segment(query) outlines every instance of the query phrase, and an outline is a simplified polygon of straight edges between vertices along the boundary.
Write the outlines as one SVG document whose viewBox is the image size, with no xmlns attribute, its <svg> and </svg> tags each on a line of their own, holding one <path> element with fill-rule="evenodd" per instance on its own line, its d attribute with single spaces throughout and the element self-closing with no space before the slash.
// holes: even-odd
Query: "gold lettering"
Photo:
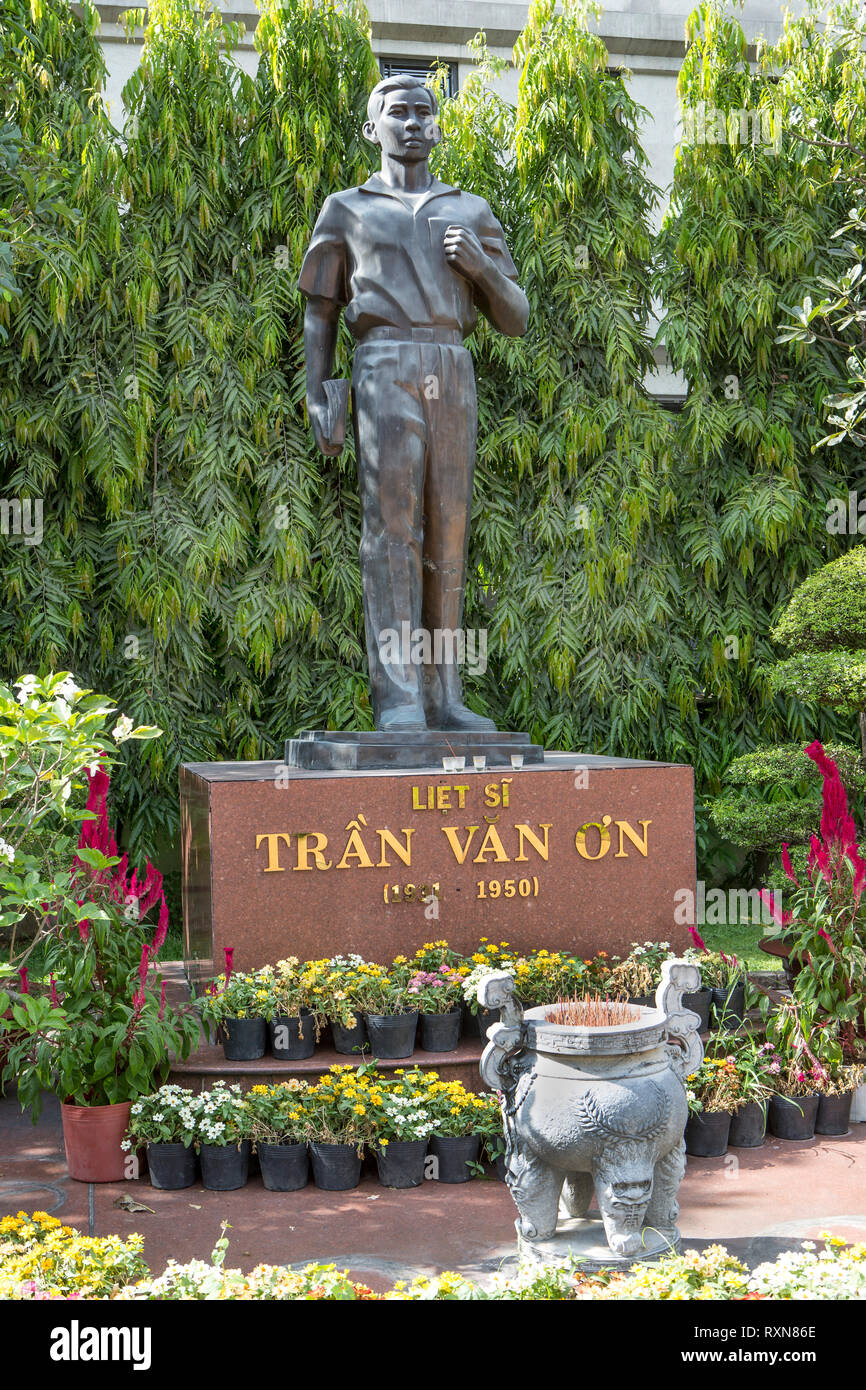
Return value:
<svg viewBox="0 0 866 1390">
<path fill-rule="evenodd" d="M 514 779 L 508 778 L 502 780 L 502 804 L 503 808 L 507 808 L 509 805 L 510 789 L 509 783 Z"/>
<path fill-rule="evenodd" d="M 578 853 L 587 860 L 598 860 L 604 857 L 610 848 L 610 833 L 607 827 L 611 821 L 611 816 L 605 815 L 601 822 L 588 822 L 579 828 L 575 836 L 575 843 Z M 600 838 L 598 854 L 589 854 L 586 845 L 586 831 L 590 828 L 598 829 Z"/>
<path fill-rule="evenodd" d="M 467 827 L 467 839 L 465 845 L 461 847 L 458 836 L 458 827 L 440 827 L 447 838 L 456 859 L 459 864 L 465 863 L 474 835 L 478 829 L 478 825 Z"/>
<path fill-rule="evenodd" d="M 519 851 L 514 862 L 528 862 L 528 857 L 524 851 L 524 838 L 526 838 L 543 860 L 548 861 L 549 855 L 548 832 L 553 823 L 540 823 L 539 827 L 544 833 L 543 843 L 526 824 L 515 824 L 519 839 Z"/>
<path fill-rule="evenodd" d="M 292 871 L 310 871 L 313 867 L 308 861 L 310 855 L 314 856 L 316 869 L 325 870 L 331 868 L 331 860 L 325 861 L 324 852 L 328 844 L 328 838 L 324 833 L 318 832 L 301 833 L 296 836 L 297 844 L 297 862 Z M 308 845 L 308 841 L 315 841 L 313 845 Z"/>
<path fill-rule="evenodd" d="M 478 853 L 474 858 L 473 862 L 478 863 L 486 862 L 485 855 L 492 853 L 495 857 L 495 861 L 501 863 L 510 862 L 498 833 L 494 825 L 489 825 Z"/>
<path fill-rule="evenodd" d="M 637 834 L 627 821 L 615 821 L 619 834 L 619 848 L 614 857 L 629 857 L 623 849 L 623 834 L 627 837 L 643 857 L 647 857 L 648 851 L 648 828 L 651 823 L 651 819 L 642 819 L 637 823 L 644 828 L 642 839 L 638 838 Z"/>
<path fill-rule="evenodd" d="M 289 847 L 290 835 L 281 832 L 256 835 L 256 851 L 260 847 L 263 841 L 267 841 L 268 849 L 268 865 L 264 872 L 282 872 L 286 870 L 279 863 L 279 848 L 278 841 L 283 840 Z"/>
<path fill-rule="evenodd" d="M 428 787 L 424 789 L 413 785 L 412 792 L 412 810 L 433 809 L 433 787 Z M 426 802 L 422 804 L 419 796 L 423 790 L 426 795 Z"/>
<path fill-rule="evenodd" d="M 401 845 L 393 834 L 387 829 L 376 830 L 380 840 L 380 858 L 376 867 L 391 867 L 385 855 L 386 842 L 391 849 L 396 853 L 405 865 L 411 867 L 411 837 L 415 830 L 411 828 L 402 828 L 401 832 L 405 837 L 405 845 Z"/>
<path fill-rule="evenodd" d="M 496 807 L 500 805 L 500 790 L 496 783 L 485 785 L 485 805 L 491 808 Z"/>
<path fill-rule="evenodd" d="M 451 786 L 443 785 L 436 786 L 436 809 L 441 810 L 452 810 L 450 798 Z"/>
<path fill-rule="evenodd" d="M 346 846 L 340 861 L 337 865 L 338 870 L 351 867 L 347 861 L 350 857 L 358 860 L 358 867 L 374 867 L 373 862 L 369 856 L 360 833 L 360 828 L 357 821 L 350 821 L 346 828 L 351 832 L 347 841 Z"/>
<path fill-rule="evenodd" d="M 453 790 L 458 794 L 458 809 L 464 809 L 466 794 L 469 790 L 468 785 L 454 785 Z"/>
</svg>

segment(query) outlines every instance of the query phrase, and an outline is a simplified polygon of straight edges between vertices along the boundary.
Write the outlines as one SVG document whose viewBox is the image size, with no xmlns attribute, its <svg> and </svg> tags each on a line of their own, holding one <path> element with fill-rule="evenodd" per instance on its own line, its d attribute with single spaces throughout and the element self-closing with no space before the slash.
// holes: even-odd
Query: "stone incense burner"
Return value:
<svg viewBox="0 0 866 1390">
<path fill-rule="evenodd" d="M 482 1006 L 501 1009 L 501 1022 L 488 1029 L 489 1042 L 480 1061 L 483 1080 L 501 1094 L 506 1143 L 506 1180 L 520 1215 L 516 1224 L 521 1255 L 557 1261 L 578 1254 L 588 1268 L 624 1264 L 653 1257 L 679 1245 L 677 1192 L 685 1169 L 684 1130 L 687 1118 L 687 1102 L 683 1079 L 697 1069 L 703 1057 L 698 1015 L 682 1007 L 682 994 L 700 987 L 698 967 L 678 960 L 665 962 L 654 1008 L 639 1007 L 640 1020 L 616 1026 L 568 1026 L 546 1022 L 547 1006 L 522 1011 L 511 975 L 496 972 L 482 978 L 477 995 Z M 587 1215 L 594 1192 L 601 1217 Z"/>
</svg>

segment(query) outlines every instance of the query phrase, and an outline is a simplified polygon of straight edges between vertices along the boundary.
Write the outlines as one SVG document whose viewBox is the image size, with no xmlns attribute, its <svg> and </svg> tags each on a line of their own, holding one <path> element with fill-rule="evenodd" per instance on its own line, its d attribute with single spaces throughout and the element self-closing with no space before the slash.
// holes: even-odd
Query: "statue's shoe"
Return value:
<svg viewBox="0 0 866 1390">
<path fill-rule="evenodd" d="M 407 705 L 381 711 L 377 723 L 377 730 L 384 732 L 413 732 L 426 731 L 428 727 L 422 706 Z"/>
<path fill-rule="evenodd" d="M 428 713 L 427 726 L 432 729 L 478 731 L 496 731 L 495 721 L 476 713 L 462 704 L 447 706 L 434 713 Z"/>
</svg>

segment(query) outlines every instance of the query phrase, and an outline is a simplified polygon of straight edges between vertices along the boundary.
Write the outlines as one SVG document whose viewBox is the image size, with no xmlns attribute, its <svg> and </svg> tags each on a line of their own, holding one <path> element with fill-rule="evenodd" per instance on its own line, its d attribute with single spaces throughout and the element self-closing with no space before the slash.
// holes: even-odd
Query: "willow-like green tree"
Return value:
<svg viewBox="0 0 866 1390">
<path fill-rule="evenodd" d="M 851 544 L 827 528 L 829 499 L 844 495 L 864 470 L 855 450 L 846 444 L 832 452 L 813 449 L 825 432 L 822 403 L 844 380 L 844 354 L 833 348 L 808 352 L 802 344 L 777 341 L 790 308 L 813 290 L 834 265 L 833 234 L 841 219 L 841 197 L 831 184 L 831 153 L 805 138 L 802 98 L 813 91 L 812 107 L 844 99 L 851 75 L 832 58 L 833 41 L 812 15 L 787 24 L 778 50 L 762 50 L 756 70 L 750 65 L 743 28 L 718 0 L 707 0 L 689 17 L 687 52 L 678 83 L 686 137 L 677 152 L 670 210 L 659 238 L 659 282 L 666 310 L 661 330 L 673 363 L 688 379 L 688 396 L 679 419 L 677 536 L 682 553 L 685 607 L 690 611 L 703 698 L 703 734 L 697 746 L 698 785 L 711 792 L 733 758 L 767 741 L 849 740 L 851 731 L 827 712 L 809 710 L 793 695 L 773 696 L 766 669 L 777 657 L 769 637 L 772 621 L 799 581 Z M 719 802 L 721 830 L 730 829 L 728 793 Z"/>
</svg>

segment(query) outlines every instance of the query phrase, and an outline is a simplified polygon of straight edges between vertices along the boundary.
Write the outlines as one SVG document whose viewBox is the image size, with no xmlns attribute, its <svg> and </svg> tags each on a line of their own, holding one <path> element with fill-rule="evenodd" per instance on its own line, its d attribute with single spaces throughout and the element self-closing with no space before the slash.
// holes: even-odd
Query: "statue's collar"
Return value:
<svg viewBox="0 0 866 1390">
<path fill-rule="evenodd" d="M 373 173 L 365 183 L 359 186 L 359 191 L 370 193 L 382 194 L 396 199 L 408 207 L 408 205 L 399 191 L 385 182 L 378 173 Z M 416 211 L 433 198 L 448 194 L 458 194 L 462 191 L 458 187 L 445 184 L 434 177 L 433 182 L 423 198 L 416 205 Z"/>
</svg>

